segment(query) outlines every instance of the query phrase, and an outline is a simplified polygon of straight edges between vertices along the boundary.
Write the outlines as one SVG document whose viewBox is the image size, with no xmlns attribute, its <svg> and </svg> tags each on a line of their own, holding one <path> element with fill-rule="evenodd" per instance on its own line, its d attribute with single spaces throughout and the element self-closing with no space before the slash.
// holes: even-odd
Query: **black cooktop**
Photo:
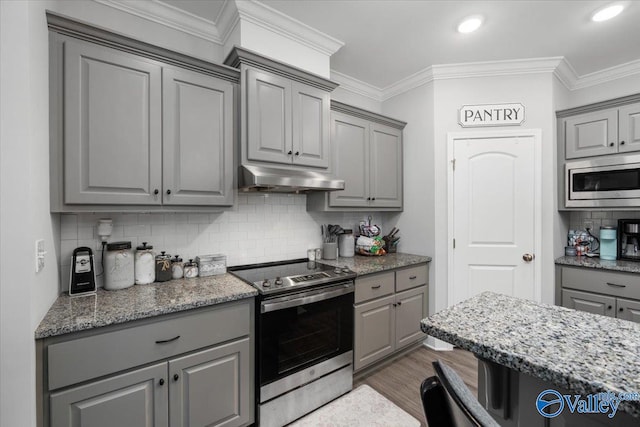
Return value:
<svg viewBox="0 0 640 427">
<path fill-rule="evenodd" d="M 231 273 L 255 286 L 261 294 L 271 294 L 297 290 L 299 288 L 348 280 L 355 278 L 355 273 L 346 267 L 336 267 L 318 262 L 305 259 L 298 259 L 286 261 L 232 267 L 228 268 Z"/>
</svg>

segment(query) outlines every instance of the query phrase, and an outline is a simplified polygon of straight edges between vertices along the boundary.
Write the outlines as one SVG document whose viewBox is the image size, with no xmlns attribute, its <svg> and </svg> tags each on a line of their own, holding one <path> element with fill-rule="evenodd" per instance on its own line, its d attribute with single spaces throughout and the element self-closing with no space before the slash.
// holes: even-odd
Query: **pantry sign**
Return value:
<svg viewBox="0 0 640 427">
<path fill-rule="evenodd" d="M 508 103 L 506 104 L 493 104 L 471 105 L 463 105 L 459 111 L 459 124 L 463 127 L 507 126 L 516 126 L 523 123 L 525 115 L 525 107 L 520 103 Z"/>
</svg>

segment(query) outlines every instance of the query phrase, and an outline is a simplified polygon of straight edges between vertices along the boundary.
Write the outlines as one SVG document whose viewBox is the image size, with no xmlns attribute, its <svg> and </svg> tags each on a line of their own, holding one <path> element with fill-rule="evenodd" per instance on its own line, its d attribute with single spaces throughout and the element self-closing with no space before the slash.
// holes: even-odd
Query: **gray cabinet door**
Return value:
<svg viewBox="0 0 640 427">
<path fill-rule="evenodd" d="M 324 168 L 329 168 L 330 142 L 330 96 L 326 91 L 296 82 L 292 82 L 292 109 L 293 119 L 292 140 L 293 162 L 296 165 Z"/>
<path fill-rule="evenodd" d="M 618 109 L 609 109 L 579 115 L 565 119 L 565 140 L 566 158 L 568 159 L 600 155 L 616 153 L 618 149 Z"/>
<path fill-rule="evenodd" d="M 375 123 L 372 123 L 370 133 L 370 191 L 371 201 L 370 205 L 373 207 L 402 207 L 402 131 L 391 127 Z"/>
<path fill-rule="evenodd" d="M 640 301 L 630 300 L 619 298 L 618 297 L 617 301 L 617 318 L 623 319 L 635 322 L 640 323 Z"/>
<path fill-rule="evenodd" d="M 562 306 L 574 309 L 602 315 L 610 317 L 615 317 L 616 298 L 612 297 L 584 292 L 562 289 Z"/>
<path fill-rule="evenodd" d="M 234 88 L 231 83 L 210 76 L 181 69 L 163 68 L 163 204 L 168 205 L 233 205 L 233 123 L 234 105 L 233 96 Z"/>
<path fill-rule="evenodd" d="M 152 61 L 102 46 L 68 40 L 65 42 L 64 73 L 64 201 L 68 204 L 127 204 L 150 205 L 161 203 L 161 196 L 154 194 L 161 186 L 161 67 Z"/>
<path fill-rule="evenodd" d="M 168 425 L 168 394 L 167 367 L 166 363 L 162 363 L 57 393 L 53 393 L 50 397 L 51 426 L 60 427 L 106 427 L 119 426 L 162 427 Z"/>
<path fill-rule="evenodd" d="M 370 167 L 369 156 L 369 122 L 365 120 L 332 111 L 331 124 L 334 174 L 338 178 L 345 180 L 345 189 L 341 191 L 332 191 L 329 196 L 329 205 L 333 207 L 369 207 L 369 171 Z"/>
<path fill-rule="evenodd" d="M 292 141 L 291 80 L 269 73 L 248 69 L 246 73 L 247 131 L 247 156 L 249 160 L 292 164 Z"/>
<path fill-rule="evenodd" d="M 621 107 L 619 110 L 619 152 L 628 152 L 640 150 L 640 103 L 639 103 Z"/>
<path fill-rule="evenodd" d="M 395 316 L 394 307 L 395 295 L 382 298 L 366 303 L 354 306 L 354 370 L 358 370 L 392 353 L 395 349 Z"/>
<path fill-rule="evenodd" d="M 170 427 L 209 426 L 238 426 L 248 424 L 251 420 L 250 378 L 250 342 L 248 337 L 173 360 L 169 361 L 169 376 L 171 384 L 170 397 Z"/>
<path fill-rule="evenodd" d="M 414 342 L 426 336 L 420 329 L 420 321 L 426 317 L 427 297 L 427 286 L 422 286 L 417 288 L 402 292 L 396 294 L 395 306 L 396 320 L 395 345 L 396 350 Z"/>
</svg>

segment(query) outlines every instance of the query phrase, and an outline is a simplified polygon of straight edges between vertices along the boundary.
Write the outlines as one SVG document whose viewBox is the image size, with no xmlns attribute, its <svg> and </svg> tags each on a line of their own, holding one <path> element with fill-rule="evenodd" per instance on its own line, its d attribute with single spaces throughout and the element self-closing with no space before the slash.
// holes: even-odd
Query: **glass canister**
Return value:
<svg viewBox="0 0 640 427">
<path fill-rule="evenodd" d="M 143 245 L 137 246 L 135 256 L 135 284 L 147 284 L 155 282 L 155 256 L 153 252 L 153 246 L 147 245 L 147 242 L 143 242 Z"/>
<path fill-rule="evenodd" d="M 105 277 L 104 288 L 108 290 L 117 290 L 127 288 L 131 286 L 135 283 L 134 272 L 134 255 L 132 250 L 131 241 L 127 242 L 114 242 L 106 245 L 106 254 L 104 262 Z"/>
<path fill-rule="evenodd" d="M 352 233 L 352 229 L 344 229 L 343 234 L 339 235 L 339 257 L 354 257 L 355 251 L 355 239 Z"/>
<path fill-rule="evenodd" d="M 187 278 L 194 278 L 198 277 L 198 267 L 197 263 L 194 262 L 191 258 L 188 262 L 184 263 L 184 277 Z"/>
<path fill-rule="evenodd" d="M 172 257 L 171 263 L 171 267 L 172 279 L 179 279 L 183 278 L 184 274 L 184 264 L 182 259 L 181 257 L 180 259 L 178 255 L 175 255 L 173 259 Z"/>
<path fill-rule="evenodd" d="M 213 275 L 217 275 L 226 273 L 226 256 L 221 254 L 214 254 L 212 255 L 204 255 L 196 257 L 196 263 L 198 264 L 199 274 L 200 277 L 204 277 Z"/>
<path fill-rule="evenodd" d="M 615 227 L 611 226 L 600 226 L 600 259 L 605 260 L 616 260 L 617 252 L 617 231 Z"/>
<path fill-rule="evenodd" d="M 165 253 L 165 251 L 160 252 L 162 253 L 155 257 L 155 268 L 156 282 L 163 282 L 171 280 L 172 276 L 171 265 L 171 255 Z"/>
</svg>

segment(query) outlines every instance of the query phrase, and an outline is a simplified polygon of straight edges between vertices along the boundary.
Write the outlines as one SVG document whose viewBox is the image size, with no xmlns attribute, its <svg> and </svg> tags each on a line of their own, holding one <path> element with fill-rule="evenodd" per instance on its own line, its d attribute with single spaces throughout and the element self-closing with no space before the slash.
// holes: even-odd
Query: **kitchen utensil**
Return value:
<svg viewBox="0 0 640 427">
<path fill-rule="evenodd" d="M 69 288 L 69 295 L 72 296 L 92 294 L 96 292 L 96 283 L 93 253 L 91 249 L 87 247 L 78 247 L 73 251 L 71 265 Z"/>
<path fill-rule="evenodd" d="M 323 259 L 329 260 L 333 260 L 337 259 L 338 253 L 337 255 L 338 248 L 337 243 L 333 242 L 325 242 L 323 245 Z"/>
<path fill-rule="evenodd" d="M 134 267 L 135 273 L 135 284 L 147 284 L 155 282 L 155 265 L 154 260 L 155 256 L 153 252 L 153 246 L 147 245 L 147 242 L 142 242 L 144 243 L 136 248 Z"/>
<path fill-rule="evenodd" d="M 131 241 L 123 241 L 110 243 L 105 246 L 107 251 L 104 263 L 105 277 L 104 288 L 107 290 L 117 290 L 127 288 L 135 284 L 134 265 L 134 255 L 132 249 Z"/>
</svg>

